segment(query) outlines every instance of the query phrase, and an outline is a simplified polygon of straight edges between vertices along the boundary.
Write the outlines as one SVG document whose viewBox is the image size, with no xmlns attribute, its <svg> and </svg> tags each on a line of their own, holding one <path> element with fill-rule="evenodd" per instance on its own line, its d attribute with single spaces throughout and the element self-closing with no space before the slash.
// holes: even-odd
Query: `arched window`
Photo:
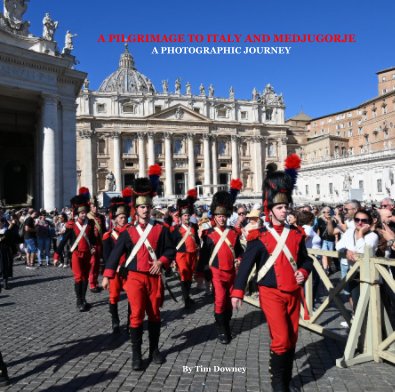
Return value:
<svg viewBox="0 0 395 392">
<path fill-rule="evenodd" d="M 179 155 L 182 154 L 183 150 L 183 143 L 181 139 L 175 139 L 174 142 L 174 153 L 175 155 Z"/>
<path fill-rule="evenodd" d="M 273 142 L 270 142 L 268 145 L 268 156 L 271 157 L 275 157 L 276 155 L 275 147 Z"/>
<path fill-rule="evenodd" d="M 133 140 L 130 138 L 125 138 L 127 139 L 123 139 L 123 154 L 132 154 L 133 152 Z"/>
<path fill-rule="evenodd" d="M 226 142 L 224 140 L 220 140 L 218 143 L 218 155 L 222 156 L 225 155 L 226 155 Z"/>
<path fill-rule="evenodd" d="M 246 157 L 248 154 L 248 146 L 247 142 L 243 142 L 241 146 L 242 154 L 242 156 Z"/>
<path fill-rule="evenodd" d="M 100 155 L 104 155 L 106 152 L 106 143 L 105 139 L 99 139 L 98 142 L 97 146 L 98 148 L 98 154 Z"/>
<path fill-rule="evenodd" d="M 201 144 L 200 142 L 196 142 L 195 144 L 194 142 L 194 155 L 196 156 L 201 155 Z"/>
<path fill-rule="evenodd" d="M 158 156 L 163 154 L 162 149 L 162 142 L 155 142 L 154 148 L 155 152 L 155 157 L 157 158 Z"/>
</svg>

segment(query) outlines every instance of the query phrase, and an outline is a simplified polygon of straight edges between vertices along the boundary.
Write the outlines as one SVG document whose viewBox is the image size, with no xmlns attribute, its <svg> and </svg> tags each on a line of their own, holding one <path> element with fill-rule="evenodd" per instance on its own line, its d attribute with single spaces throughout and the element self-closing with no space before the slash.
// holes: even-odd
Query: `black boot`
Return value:
<svg viewBox="0 0 395 392">
<path fill-rule="evenodd" d="M 128 334 L 130 334 L 130 323 L 131 309 L 130 304 L 128 301 L 127 314 L 127 320 L 126 329 Z"/>
<path fill-rule="evenodd" d="M 164 359 L 158 348 L 159 342 L 161 323 L 162 322 L 150 322 L 149 320 L 148 324 L 149 338 L 149 361 L 153 361 L 156 364 L 162 364 L 164 363 Z"/>
<path fill-rule="evenodd" d="M 218 339 L 221 344 L 229 344 L 230 340 L 226 332 L 226 324 L 225 313 L 215 313 L 216 328 L 218 333 Z"/>
<path fill-rule="evenodd" d="M 76 305 L 79 310 L 82 311 L 81 309 L 82 303 L 81 295 L 82 287 L 82 282 L 77 282 L 79 283 L 75 283 L 74 286 L 76 298 Z"/>
<path fill-rule="evenodd" d="M 89 311 L 91 307 L 91 306 L 86 300 L 86 294 L 88 286 L 88 281 L 82 281 L 81 284 L 81 302 L 80 311 L 82 312 Z"/>
<path fill-rule="evenodd" d="M 181 281 L 181 287 L 182 295 L 184 302 L 184 308 L 186 309 L 190 309 L 191 305 L 188 293 L 187 284 L 187 282 L 185 281 Z"/>
<path fill-rule="evenodd" d="M 111 304 L 110 302 L 109 306 L 109 310 L 111 315 L 112 325 L 112 330 L 114 334 L 116 334 L 120 333 L 120 322 L 118 312 L 118 305 L 116 304 Z"/>
<path fill-rule="evenodd" d="M 188 298 L 189 302 L 190 305 L 194 305 L 195 303 L 195 301 L 190 297 L 190 293 L 192 282 L 193 281 L 186 281 L 187 293 Z"/>
<path fill-rule="evenodd" d="M 4 288 L 5 290 L 9 290 L 10 288 L 8 281 L 8 279 L 4 279 Z"/>
<path fill-rule="evenodd" d="M 230 323 L 232 316 L 232 310 L 227 310 L 224 317 L 225 319 L 225 332 L 230 342 L 232 340 L 232 336 L 231 332 Z"/>
<path fill-rule="evenodd" d="M 9 385 L 10 380 L 9 379 L 6 365 L 3 360 L 1 353 L 0 354 L 0 387 L 3 387 Z"/>
<path fill-rule="evenodd" d="M 289 392 L 289 388 L 285 381 L 286 369 L 287 362 L 288 356 L 287 358 L 287 353 L 281 354 L 277 354 L 270 350 L 270 361 L 269 370 L 271 377 L 271 384 L 273 392 Z"/>
<path fill-rule="evenodd" d="M 286 389 L 292 391 L 291 384 L 292 377 L 293 363 L 295 351 L 295 348 L 289 350 L 286 354 L 285 366 L 284 381 L 285 386 L 289 389 Z"/>
<path fill-rule="evenodd" d="M 136 371 L 143 370 L 142 365 L 142 359 L 141 348 L 142 344 L 143 326 L 141 325 L 140 327 L 134 328 L 130 327 L 130 334 L 132 346 L 132 369 Z"/>
</svg>

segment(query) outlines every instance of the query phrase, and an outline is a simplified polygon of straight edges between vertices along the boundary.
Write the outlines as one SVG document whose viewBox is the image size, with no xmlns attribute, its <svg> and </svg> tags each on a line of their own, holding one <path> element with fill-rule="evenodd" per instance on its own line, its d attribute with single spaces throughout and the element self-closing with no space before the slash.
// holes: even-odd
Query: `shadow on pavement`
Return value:
<svg viewBox="0 0 395 392">
<path fill-rule="evenodd" d="M 111 351 L 116 349 L 124 344 L 129 339 L 127 334 L 121 334 L 116 336 L 108 334 L 100 334 L 92 337 L 63 342 L 62 343 L 47 346 L 51 348 L 58 346 L 62 346 L 60 348 L 33 355 L 28 355 L 16 361 L 8 361 L 7 364 L 11 370 L 13 366 L 23 363 L 34 362 L 42 360 L 45 362 L 39 363 L 36 367 L 21 375 L 12 378 L 13 383 L 16 383 L 34 374 L 44 372 L 53 367 L 54 373 L 70 361 L 96 352 L 101 353 L 104 351 Z M 76 390 L 78 389 L 69 389 L 69 391 Z"/>
<path fill-rule="evenodd" d="M 111 372 L 99 371 L 101 372 L 93 373 L 88 376 L 77 377 L 66 383 L 59 385 L 52 386 L 46 389 L 41 389 L 42 392 L 46 391 L 49 392 L 64 392 L 77 391 L 82 389 L 86 389 L 104 381 L 113 379 L 118 374 L 115 372 Z"/>
<path fill-rule="evenodd" d="M 303 368 L 293 379 L 293 383 L 296 387 L 300 387 L 316 381 L 323 377 L 327 371 L 336 365 L 332 358 L 341 358 L 345 349 L 345 344 L 327 337 L 323 337 L 322 339 L 316 342 L 313 342 L 299 349 L 295 354 L 295 359 L 305 358 L 304 362 L 297 366 Z"/>
<path fill-rule="evenodd" d="M 31 285 L 37 284 L 45 282 L 56 281 L 65 279 L 69 279 L 72 277 L 70 276 L 57 276 L 53 277 L 49 277 L 37 279 L 29 279 L 31 278 L 26 276 L 27 280 L 16 282 L 12 281 L 12 288 L 16 288 Z"/>
</svg>

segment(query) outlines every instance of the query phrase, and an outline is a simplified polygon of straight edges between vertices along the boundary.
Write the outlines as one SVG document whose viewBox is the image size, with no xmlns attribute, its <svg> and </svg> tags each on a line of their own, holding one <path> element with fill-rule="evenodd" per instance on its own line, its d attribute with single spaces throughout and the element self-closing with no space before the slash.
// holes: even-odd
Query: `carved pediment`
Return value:
<svg viewBox="0 0 395 392">
<path fill-rule="evenodd" d="M 172 107 L 163 110 L 148 117 L 148 119 L 155 119 L 171 121 L 186 121 L 190 122 L 197 121 L 199 122 L 204 121 L 208 121 L 207 117 L 204 116 L 182 105 L 179 104 Z"/>
</svg>

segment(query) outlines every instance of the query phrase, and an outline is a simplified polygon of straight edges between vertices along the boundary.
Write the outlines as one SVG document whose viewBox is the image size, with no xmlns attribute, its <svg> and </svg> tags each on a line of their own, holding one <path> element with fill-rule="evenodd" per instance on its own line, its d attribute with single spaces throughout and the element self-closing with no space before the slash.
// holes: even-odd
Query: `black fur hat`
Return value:
<svg viewBox="0 0 395 392">
<path fill-rule="evenodd" d="M 180 216 L 186 213 L 190 214 L 191 216 L 194 212 L 193 203 L 189 202 L 191 201 L 187 199 L 177 199 L 177 209 L 180 215 Z"/>
<path fill-rule="evenodd" d="M 133 187 L 132 202 L 134 207 L 137 207 L 139 205 L 146 204 L 151 205 L 152 203 L 153 191 L 151 182 L 149 178 L 143 177 L 145 178 L 137 178 L 134 183 Z"/>
<path fill-rule="evenodd" d="M 213 196 L 212 202 L 210 208 L 212 214 L 215 215 L 222 215 L 231 216 L 233 212 L 233 199 L 230 193 L 226 191 L 217 191 Z"/>
<path fill-rule="evenodd" d="M 90 211 L 89 200 L 85 196 L 81 195 L 75 195 L 70 201 L 70 203 L 73 209 L 73 215 L 78 217 L 78 213 L 82 211 L 86 211 L 87 213 Z"/>
<path fill-rule="evenodd" d="M 110 201 L 110 207 L 109 205 L 111 219 L 113 219 L 117 217 L 117 216 L 121 214 L 126 214 L 124 215 L 129 216 L 130 212 L 130 208 L 123 197 L 113 197 Z"/>
<path fill-rule="evenodd" d="M 276 164 L 269 164 L 266 168 L 266 177 L 263 183 L 263 203 L 266 220 L 269 220 L 269 211 L 276 204 L 293 204 L 292 193 L 296 183 L 297 175 L 297 171 L 300 167 L 301 159 L 296 154 L 292 154 L 285 159 L 285 171 L 278 171 Z"/>
</svg>

